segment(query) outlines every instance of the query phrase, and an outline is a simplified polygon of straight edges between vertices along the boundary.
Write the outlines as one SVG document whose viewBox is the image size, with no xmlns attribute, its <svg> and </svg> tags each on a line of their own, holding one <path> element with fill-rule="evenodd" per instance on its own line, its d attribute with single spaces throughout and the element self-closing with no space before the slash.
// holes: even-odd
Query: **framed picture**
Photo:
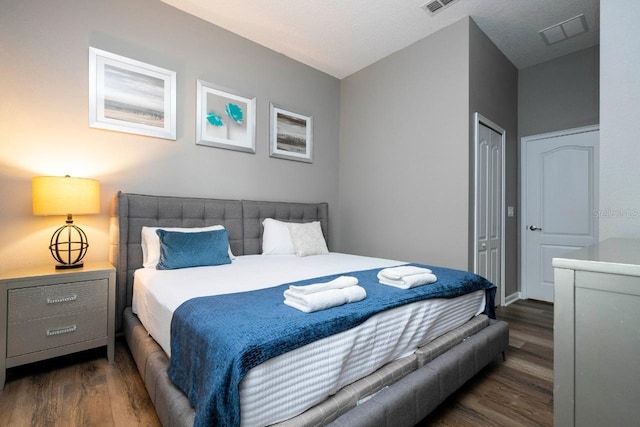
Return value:
<svg viewBox="0 0 640 427">
<path fill-rule="evenodd" d="M 311 163 L 313 151 L 312 124 L 312 118 L 313 117 L 289 111 L 271 104 L 270 107 L 270 156 L 272 157 L 299 161 Z"/>
<path fill-rule="evenodd" d="M 256 149 L 255 136 L 256 112 L 256 98 L 245 96 L 197 79 L 196 126 L 196 144 L 254 153 Z"/>
<path fill-rule="evenodd" d="M 91 47 L 89 47 L 89 123 L 91 127 L 131 133 L 175 140 L 176 136 L 176 73 L 172 71 Z"/>
</svg>

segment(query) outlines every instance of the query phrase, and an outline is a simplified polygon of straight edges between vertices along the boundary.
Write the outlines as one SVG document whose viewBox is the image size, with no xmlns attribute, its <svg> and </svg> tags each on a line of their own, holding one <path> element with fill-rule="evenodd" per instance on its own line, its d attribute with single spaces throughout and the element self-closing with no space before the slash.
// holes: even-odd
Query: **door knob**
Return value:
<svg viewBox="0 0 640 427">
<path fill-rule="evenodd" d="M 536 225 L 533 225 L 529 226 L 529 228 L 531 231 L 542 231 L 542 228 L 540 227 L 534 226 Z"/>
</svg>

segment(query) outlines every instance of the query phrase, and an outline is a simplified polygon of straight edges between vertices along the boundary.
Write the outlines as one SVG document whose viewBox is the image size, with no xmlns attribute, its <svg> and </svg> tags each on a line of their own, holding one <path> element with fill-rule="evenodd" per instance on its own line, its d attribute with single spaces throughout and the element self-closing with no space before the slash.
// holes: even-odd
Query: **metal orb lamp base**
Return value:
<svg viewBox="0 0 640 427">
<path fill-rule="evenodd" d="M 49 248 L 53 257 L 58 263 L 55 269 L 66 269 L 79 268 L 83 266 L 82 260 L 86 254 L 89 246 L 87 237 L 83 230 L 77 226 L 73 224 L 72 214 L 68 214 L 65 225 L 57 229 L 52 236 Z"/>
</svg>

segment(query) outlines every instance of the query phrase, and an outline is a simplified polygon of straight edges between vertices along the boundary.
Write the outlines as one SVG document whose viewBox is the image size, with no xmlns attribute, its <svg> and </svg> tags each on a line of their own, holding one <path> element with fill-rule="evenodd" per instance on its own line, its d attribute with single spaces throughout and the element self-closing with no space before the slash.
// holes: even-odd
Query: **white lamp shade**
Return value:
<svg viewBox="0 0 640 427">
<path fill-rule="evenodd" d="M 33 178 L 32 183 L 33 211 L 33 215 L 69 215 L 98 214 L 100 211 L 100 196 L 99 181 L 85 178 L 41 176 Z"/>
</svg>

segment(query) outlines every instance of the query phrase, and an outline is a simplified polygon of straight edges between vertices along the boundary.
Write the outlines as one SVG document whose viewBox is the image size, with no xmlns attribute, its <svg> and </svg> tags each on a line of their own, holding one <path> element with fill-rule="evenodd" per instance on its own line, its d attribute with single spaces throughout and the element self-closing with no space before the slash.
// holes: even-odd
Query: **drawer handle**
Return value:
<svg viewBox="0 0 640 427">
<path fill-rule="evenodd" d="M 49 336 L 54 336 L 69 333 L 74 332 L 78 329 L 76 325 L 72 325 L 70 326 L 54 329 L 50 329 L 46 331 L 46 335 Z"/>
<path fill-rule="evenodd" d="M 77 296 L 76 294 L 72 294 L 72 295 L 60 297 L 56 297 L 52 298 L 51 297 L 47 298 L 47 304 L 56 304 L 60 303 L 73 301 L 77 300 Z"/>
</svg>

